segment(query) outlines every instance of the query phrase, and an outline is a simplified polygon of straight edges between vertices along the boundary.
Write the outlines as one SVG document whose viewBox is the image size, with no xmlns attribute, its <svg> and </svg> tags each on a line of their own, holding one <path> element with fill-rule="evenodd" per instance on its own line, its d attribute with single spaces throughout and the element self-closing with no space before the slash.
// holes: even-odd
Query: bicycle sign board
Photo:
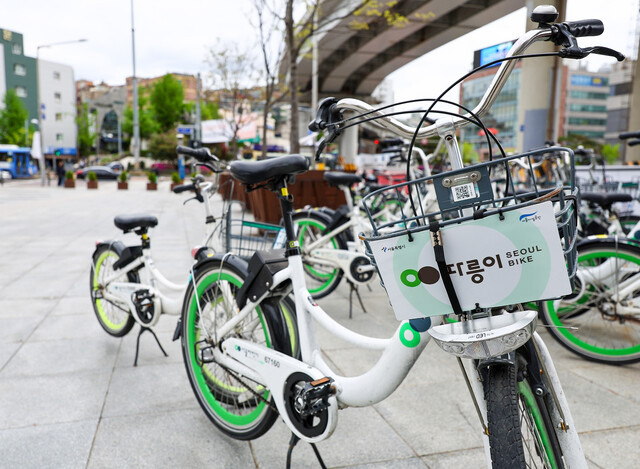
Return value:
<svg viewBox="0 0 640 469">
<path fill-rule="evenodd" d="M 470 310 L 476 307 L 494 307 L 559 297 L 570 293 L 571 289 L 552 204 L 548 201 L 502 213 L 504 220 L 497 215 L 443 227 L 441 233 L 447 267 L 462 310 Z M 389 239 L 369 241 L 396 316 L 399 320 L 453 313 L 437 264 L 429 230 L 412 233 L 413 242 L 405 235 Z"/>
</svg>

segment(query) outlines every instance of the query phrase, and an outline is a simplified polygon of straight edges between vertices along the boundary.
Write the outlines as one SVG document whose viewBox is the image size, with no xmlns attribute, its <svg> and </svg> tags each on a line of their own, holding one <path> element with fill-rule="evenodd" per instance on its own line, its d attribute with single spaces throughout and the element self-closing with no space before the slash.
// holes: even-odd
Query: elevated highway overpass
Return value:
<svg viewBox="0 0 640 469">
<path fill-rule="evenodd" d="M 412 61 L 457 38 L 525 6 L 526 0 L 400 0 L 389 10 L 407 19 L 395 23 L 382 13 L 378 16 L 370 11 L 370 17 L 364 12 L 354 14 L 353 7 L 361 2 L 350 0 L 326 0 L 322 4 L 319 24 L 326 23 L 329 18 L 344 18 L 328 24 L 327 28 L 318 35 L 317 41 L 318 57 L 317 61 L 318 91 L 319 96 L 348 96 L 366 98 L 391 73 Z M 304 100 L 310 101 L 313 68 L 311 54 L 307 54 L 299 60 L 299 83 Z M 286 61 L 281 64 L 281 76 L 286 76 L 288 68 Z"/>
</svg>

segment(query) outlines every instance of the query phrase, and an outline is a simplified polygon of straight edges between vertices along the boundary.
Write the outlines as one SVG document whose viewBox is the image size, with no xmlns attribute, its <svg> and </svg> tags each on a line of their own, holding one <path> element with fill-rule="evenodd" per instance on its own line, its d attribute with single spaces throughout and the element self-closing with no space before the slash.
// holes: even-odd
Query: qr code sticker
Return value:
<svg viewBox="0 0 640 469">
<path fill-rule="evenodd" d="M 451 187 L 454 202 L 457 202 L 466 200 L 476 198 L 477 196 L 474 184 L 470 183 L 460 185 Z"/>
</svg>

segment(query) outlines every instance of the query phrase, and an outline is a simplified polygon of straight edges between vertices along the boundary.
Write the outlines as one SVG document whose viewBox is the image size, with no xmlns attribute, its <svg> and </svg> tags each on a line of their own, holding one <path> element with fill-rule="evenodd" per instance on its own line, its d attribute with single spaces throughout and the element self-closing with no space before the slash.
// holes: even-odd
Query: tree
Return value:
<svg viewBox="0 0 640 469">
<path fill-rule="evenodd" d="M 290 114 L 291 129 L 290 136 L 290 153 L 297 153 L 299 149 L 299 136 L 298 123 L 299 119 L 298 74 L 298 59 L 305 53 L 308 42 L 313 36 L 327 29 L 338 21 L 350 17 L 369 17 L 374 16 L 383 17 L 388 26 L 399 28 L 408 25 L 408 19 L 401 14 L 393 11 L 398 2 L 394 1 L 364 0 L 356 3 L 349 9 L 349 13 L 343 16 L 332 13 L 323 16 L 320 7 L 323 0 L 284 0 L 284 6 L 268 5 L 268 9 L 284 24 L 284 30 L 289 80 L 288 84 L 291 109 Z M 353 29 L 368 29 L 368 22 L 355 19 L 348 25 Z M 297 20 L 301 15 L 296 11 L 300 9 L 295 7 L 302 7 L 306 8 L 301 20 Z M 274 12 L 285 10 L 284 16 L 280 16 Z M 267 5 L 270 0 L 259 0 Z M 423 22 L 430 18 L 421 18 Z"/>
<path fill-rule="evenodd" d="M 166 132 L 174 128 L 176 124 L 180 122 L 184 109 L 184 92 L 182 84 L 170 74 L 166 74 L 158 81 L 153 86 L 150 96 L 150 101 L 153 114 L 161 132 Z"/>
<path fill-rule="evenodd" d="M 7 144 L 23 145 L 25 141 L 25 122 L 28 118 L 28 111 L 22 101 L 13 89 L 9 88 L 4 97 L 4 108 L 0 113 L 0 143 Z"/>
<path fill-rule="evenodd" d="M 88 156 L 91 152 L 93 144 L 96 138 L 96 133 L 92 130 L 95 125 L 95 114 L 89 111 L 88 103 L 84 102 L 78 110 L 78 114 L 76 118 L 76 123 L 78 128 L 77 141 L 79 156 Z"/>
<path fill-rule="evenodd" d="M 269 18 L 266 11 L 266 6 L 264 0 L 254 0 L 254 5 L 257 16 L 257 28 L 259 35 L 259 44 L 264 68 L 263 73 L 264 84 L 263 101 L 264 102 L 262 119 L 263 121 L 263 130 L 261 142 L 263 159 L 267 157 L 268 133 L 268 122 L 269 116 L 275 104 L 286 97 L 289 92 L 285 89 L 280 89 L 280 94 L 276 96 L 279 86 L 279 77 L 277 73 L 278 65 L 285 55 L 284 43 L 281 41 L 273 41 L 273 33 L 277 32 L 277 28 L 273 25 L 273 17 Z"/>
<path fill-rule="evenodd" d="M 620 147 L 620 143 L 613 144 L 615 145 L 609 144 L 605 144 L 603 145 L 601 153 L 605 161 L 609 164 L 614 164 L 619 159 Z"/>
<path fill-rule="evenodd" d="M 138 101 L 139 113 L 138 111 L 140 130 L 140 138 L 149 139 L 153 133 L 157 132 L 158 126 L 154 118 L 154 115 L 150 104 L 148 95 L 150 91 L 148 87 L 139 87 L 138 92 Z M 122 127 L 122 131 L 130 135 L 133 135 L 133 111 L 132 107 L 128 105 L 124 112 L 124 117 Z"/>
<path fill-rule="evenodd" d="M 177 161 L 176 147 L 178 143 L 176 137 L 175 129 L 166 130 L 168 131 L 153 134 L 150 139 L 149 144 L 149 151 L 153 159 L 158 160 Z"/>
<path fill-rule="evenodd" d="M 255 118 L 251 115 L 252 105 L 258 98 L 252 88 L 256 82 L 258 74 L 254 64 L 255 60 L 249 50 L 241 50 L 236 43 L 218 43 L 214 48 L 210 49 L 207 61 L 211 68 L 210 77 L 213 88 L 218 90 L 218 100 L 221 114 L 229 126 L 232 136 L 231 140 L 232 158 L 237 157 L 238 149 L 238 131 Z"/>
</svg>

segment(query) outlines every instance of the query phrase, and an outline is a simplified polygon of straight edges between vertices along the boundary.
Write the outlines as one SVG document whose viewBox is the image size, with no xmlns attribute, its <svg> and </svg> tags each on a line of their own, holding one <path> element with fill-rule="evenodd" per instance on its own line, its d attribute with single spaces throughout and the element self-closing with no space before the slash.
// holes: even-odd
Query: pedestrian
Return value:
<svg viewBox="0 0 640 469">
<path fill-rule="evenodd" d="M 58 177 L 58 186 L 63 186 L 64 182 L 65 172 L 63 161 L 58 161 L 57 164 L 56 172 Z"/>
</svg>

